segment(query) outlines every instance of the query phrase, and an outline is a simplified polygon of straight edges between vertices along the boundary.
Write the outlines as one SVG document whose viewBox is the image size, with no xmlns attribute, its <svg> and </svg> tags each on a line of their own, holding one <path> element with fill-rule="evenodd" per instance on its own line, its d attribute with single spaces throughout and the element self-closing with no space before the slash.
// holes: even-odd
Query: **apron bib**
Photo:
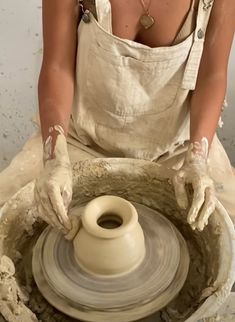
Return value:
<svg viewBox="0 0 235 322">
<path fill-rule="evenodd" d="M 190 91 L 195 88 L 197 76 L 203 48 L 204 38 L 212 6 L 212 1 L 207 1 L 211 5 L 205 6 L 206 0 L 200 0 L 197 17 L 196 29 L 183 41 L 176 45 L 168 47 L 158 47 L 152 48 L 134 41 L 120 38 L 112 34 L 112 23 L 111 6 L 109 0 L 96 0 L 97 21 L 91 12 L 89 22 L 81 20 L 78 29 L 78 44 L 76 74 L 76 85 L 72 113 L 73 126 L 78 140 L 85 145 L 97 148 L 115 157 L 125 157 L 140 158 L 155 161 L 164 154 L 177 148 L 189 139 L 189 115 Z"/>
</svg>

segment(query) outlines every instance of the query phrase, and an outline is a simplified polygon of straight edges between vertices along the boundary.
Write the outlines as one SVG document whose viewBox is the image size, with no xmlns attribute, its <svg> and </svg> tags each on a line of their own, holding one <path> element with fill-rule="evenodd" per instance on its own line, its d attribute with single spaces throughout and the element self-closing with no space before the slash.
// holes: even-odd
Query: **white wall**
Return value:
<svg viewBox="0 0 235 322">
<path fill-rule="evenodd" d="M 40 51 L 41 47 L 41 0 L 23 0 L 19 1 L 13 0 L 0 0 L 0 169 L 4 168 L 21 148 L 23 144 L 33 131 L 34 127 L 31 119 L 37 109 L 37 80 L 40 68 L 42 52 Z"/>
<path fill-rule="evenodd" d="M 41 0 L 0 0 L 0 169 L 4 168 L 21 148 L 23 144 L 33 131 L 34 127 L 31 119 L 37 109 L 37 82 L 42 55 L 41 48 Z M 235 45 L 230 61 L 229 88 L 228 93 L 229 107 L 224 113 L 224 129 L 219 133 L 223 143 L 235 165 L 235 131 L 233 130 L 235 119 L 235 93 L 234 89 L 235 79 Z"/>
</svg>

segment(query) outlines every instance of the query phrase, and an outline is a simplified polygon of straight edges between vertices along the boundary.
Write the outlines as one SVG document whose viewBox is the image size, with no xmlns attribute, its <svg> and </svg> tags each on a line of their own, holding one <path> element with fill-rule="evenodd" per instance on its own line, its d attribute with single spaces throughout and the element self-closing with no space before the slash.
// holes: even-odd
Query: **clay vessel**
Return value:
<svg viewBox="0 0 235 322">
<path fill-rule="evenodd" d="M 75 257 L 81 267 L 87 271 L 94 274 L 109 277 L 128 273 L 135 269 L 142 261 L 145 255 L 145 250 L 144 235 L 141 227 L 138 221 L 138 217 L 136 209 L 131 203 L 124 199 L 116 196 L 105 195 L 97 198 L 88 203 L 81 218 L 82 224 L 73 242 L 74 246 L 74 251 Z"/>
</svg>

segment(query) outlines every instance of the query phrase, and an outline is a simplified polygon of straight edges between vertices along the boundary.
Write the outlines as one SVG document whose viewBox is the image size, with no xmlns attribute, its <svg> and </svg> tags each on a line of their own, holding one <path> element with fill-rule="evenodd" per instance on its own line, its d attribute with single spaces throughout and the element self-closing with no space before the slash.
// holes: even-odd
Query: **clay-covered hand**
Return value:
<svg viewBox="0 0 235 322">
<path fill-rule="evenodd" d="M 201 232 L 207 224 L 210 216 L 214 211 L 216 202 L 215 191 L 213 182 L 208 173 L 207 166 L 208 146 L 208 142 L 206 138 L 202 138 L 201 142 L 197 142 L 190 144 L 183 166 L 177 172 L 173 179 L 173 185 L 174 185 L 177 202 L 180 208 L 185 209 L 188 207 L 188 198 L 186 190 L 186 184 L 190 184 L 193 189 L 193 200 L 189 211 L 187 220 L 193 229 L 197 229 Z"/>
<path fill-rule="evenodd" d="M 57 228 L 66 234 L 71 230 L 72 226 L 69 218 L 67 214 L 69 205 L 72 198 L 72 172 L 67 147 L 66 139 L 62 131 L 57 136 L 53 154 L 53 158 L 50 158 L 52 137 L 50 135 L 44 144 L 44 170 L 36 181 L 34 193 L 39 216 L 49 224 Z"/>
</svg>

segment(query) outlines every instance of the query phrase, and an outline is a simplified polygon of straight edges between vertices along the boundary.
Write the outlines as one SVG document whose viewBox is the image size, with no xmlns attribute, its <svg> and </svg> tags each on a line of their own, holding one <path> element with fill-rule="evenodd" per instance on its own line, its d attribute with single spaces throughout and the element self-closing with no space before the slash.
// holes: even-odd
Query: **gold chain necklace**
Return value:
<svg viewBox="0 0 235 322">
<path fill-rule="evenodd" d="M 155 21 L 154 17 L 151 16 L 149 12 L 149 8 L 151 3 L 151 0 L 149 2 L 149 4 L 147 8 L 146 7 L 144 0 L 140 0 L 141 3 L 145 12 L 140 18 L 140 23 L 145 29 L 149 29 L 155 22 Z"/>
</svg>

